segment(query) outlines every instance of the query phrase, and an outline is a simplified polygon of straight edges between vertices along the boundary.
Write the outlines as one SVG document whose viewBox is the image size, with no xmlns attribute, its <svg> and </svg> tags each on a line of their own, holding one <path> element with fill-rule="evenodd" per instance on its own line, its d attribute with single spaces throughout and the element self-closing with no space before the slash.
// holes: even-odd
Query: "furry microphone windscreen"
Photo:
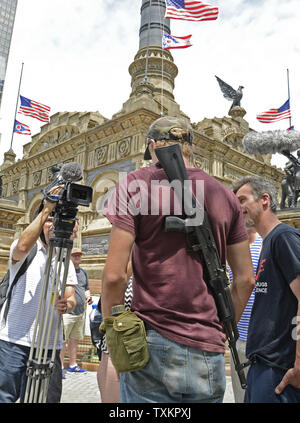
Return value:
<svg viewBox="0 0 300 423">
<path fill-rule="evenodd" d="M 253 131 L 249 132 L 243 139 L 242 143 L 245 151 L 250 154 L 271 154 L 280 153 L 285 150 L 292 152 L 300 148 L 300 132 L 292 130 L 276 130 L 272 131 L 266 131 L 261 133 Z"/>
<path fill-rule="evenodd" d="M 71 163 L 67 163 L 61 167 L 60 172 L 61 177 L 64 181 L 68 181 L 70 182 L 74 181 L 78 181 L 82 178 L 82 174 L 83 172 L 81 164 L 77 162 L 69 162 Z"/>
</svg>

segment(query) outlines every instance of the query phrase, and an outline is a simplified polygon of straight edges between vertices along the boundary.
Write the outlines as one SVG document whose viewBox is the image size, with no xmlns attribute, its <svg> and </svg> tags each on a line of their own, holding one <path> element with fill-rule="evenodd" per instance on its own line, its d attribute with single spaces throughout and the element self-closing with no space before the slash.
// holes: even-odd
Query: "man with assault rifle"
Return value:
<svg viewBox="0 0 300 423">
<path fill-rule="evenodd" d="M 178 117 L 164 116 L 153 122 L 148 131 L 145 160 L 152 160 L 152 165 L 130 173 L 117 184 L 115 193 L 109 202 L 104 214 L 112 224 L 108 255 L 102 279 L 102 309 L 104 318 L 114 321 L 114 308 L 124 303 L 127 263 L 132 259 L 133 279 L 133 299 L 131 309 L 144 323 L 150 360 L 140 370 L 120 373 L 120 397 L 122 402 L 222 402 L 225 390 L 225 342 L 227 337 L 233 352 L 237 335 L 236 324 L 248 300 L 254 286 L 254 279 L 247 234 L 239 203 L 231 191 L 202 170 L 192 167 L 193 147 L 193 133 L 189 123 Z M 233 284 L 228 288 L 224 266 L 227 260 L 233 272 Z M 242 384 L 245 385 L 242 366 L 237 360 L 236 367 Z M 167 156 L 156 154 L 159 150 L 167 152 Z M 176 149 L 169 152 L 168 147 L 176 144 Z M 189 178 L 190 184 L 183 183 Z"/>
</svg>

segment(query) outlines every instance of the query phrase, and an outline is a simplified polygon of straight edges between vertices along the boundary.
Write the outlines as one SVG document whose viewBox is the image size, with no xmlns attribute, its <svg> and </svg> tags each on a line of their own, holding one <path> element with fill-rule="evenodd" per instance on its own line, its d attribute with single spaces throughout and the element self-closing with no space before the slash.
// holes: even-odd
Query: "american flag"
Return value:
<svg viewBox="0 0 300 423">
<path fill-rule="evenodd" d="M 14 126 L 14 130 L 13 132 L 20 134 L 27 135 L 31 135 L 30 127 L 25 124 L 18 122 L 20 121 L 15 120 Z"/>
<path fill-rule="evenodd" d="M 166 11 L 165 18 L 186 20 L 191 21 L 199 21 L 216 20 L 218 17 L 218 7 L 215 7 L 209 4 L 204 3 L 200 1 L 182 0 L 166 0 Z"/>
<path fill-rule="evenodd" d="M 262 123 L 271 123 L 279 121 L 284 119 L 291 118 L 290 104 L 289 99 L 280 107 L 278 108 L 272 108 L 265 112 L 261 113 L 257 115 L 257 119 Z"/>
<path fill-rule="evenodd" d="M 32 100 L 20 95 L 21 103 L 20 108 L 18 113 L 20 113 L 37 119 L 43 122 L 49 122 L 49 119 L 50 107 Z"/>
<path fill-rule="evenodd" d="M 191 35 L 186 36 L 182 37 L 177 37 L 163 32 L 162 47 L 165 50 L 169 49 L 182 48 L 186 48 L 192 46 L 191 42 L 190 44 Z"/>
</svg>

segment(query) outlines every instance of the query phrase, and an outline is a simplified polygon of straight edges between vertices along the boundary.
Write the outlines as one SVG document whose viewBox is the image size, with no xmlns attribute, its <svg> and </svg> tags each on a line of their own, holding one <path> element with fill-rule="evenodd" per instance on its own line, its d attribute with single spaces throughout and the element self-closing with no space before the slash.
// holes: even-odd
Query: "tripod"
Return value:
<svg viewBox="0 0 300 423">
<path fill-rule="evenodd" d="M 27 381 L 24 400 L 25 403 L 45 403 L 46 401 L 50 378 L 53 371 L 57 343 L 62 321 L 62 314 L 57 315 L 55 308 L 56 301 L 59 293 L 63 299 L 65 290 L 73 241 L 65 238 L 54 237 L 50 239 L 44 274 L 41 287 L 41 293 L 35 323 L 32 342 L 28 359 L 26 372 L 27 376 Z M 55 261 L 51 275 L 51 266 L 55 249 L 56 249 Z M 52 335 L 51 355 L 49 354 L 51 335 Z"/>
<path fill-rule="evenodd" d="M 64 297 L 71 253 L 73 242 L 70 238 L 74 228 L 79 205 L 88 207 L 92 200 L 92 187 L 76 184 L 72 182 L 82 179 L 82 172 L 80 164 L 75 162 L 51 168 L 55 182 L 43 189 L 44 197 L 47 201 L 56 203 L 53 225 L 55 236 L 49 240 L 49 245 L 44 275 L 42 281 L 40 298 L 34 328 L 32 341 L 26 370 L 27 380 L 24 399 L 24 403 L 46 403 L 50 378 L 53 370 L 57 344 L 62 322 L 62 316 L 54 309 L 58 295 Z M 51 189 L 62 184 L 66 185 L 59 195 L 52 195 Z M 54 249 L 56 249 L 55 261 L 52 274 L 50 275 L 52 269 L 51 265 L 53 260 Z"/>
</svg>

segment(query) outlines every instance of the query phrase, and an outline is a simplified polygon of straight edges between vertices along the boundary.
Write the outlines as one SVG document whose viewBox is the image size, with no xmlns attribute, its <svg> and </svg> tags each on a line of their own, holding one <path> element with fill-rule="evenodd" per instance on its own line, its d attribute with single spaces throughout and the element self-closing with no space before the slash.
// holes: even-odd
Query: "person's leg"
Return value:
<svg viewBox="0 0 300 423">
<path fill-rule="evenodd" d="M 63 348 L 60 352 L 60 356 L 61 368 L 62 378 L 65 379 L 64 361 L 65 352 L 67 345 L 65 342 Z"/>
<path fill-rule="evenodd" d="M 66 343 L 64 343 L 64 345 L 60 352 L 60 359 L 62 366 L 63 369 L 64 358 L 66 346 Z"/>
<path fill-rule="evenodd" d="M 113 365 L 110 356 L 106 353 L 102 353 L 102 356 L 99 367 L 97 377 L 101 398 L 101 403 L 120 403 L 120 378 Z"/>
<path fill-rule="evenodd" d="M 54 365 L 53 370 L 53 371 L 50 377 L 48 389 L 46 402 L 49 403 L 60 403 L 61 396 L 62 392 L 62 377 L 61 366 L 60 353 L 58 349 L 56 352 Z"/>
<path fill-rule="evenodd" d="M 236 372 L 233 360 L 231 353 L 230 352 L 230 357 L 231 377 L 232 387 L 234 395 L 235 403 L 243 403 L 244 401 L 245 391 L 241 386 L 241 385 L 237 372 Z M 241 363 L 244 363 L 248 361 L 245 354 L 246 346 L 246 341 L 239 339 L 238 338 L 236 345 L 237 352 Z M 249 367 L 246 367 L 244 371 L 246 377 Z"/>
<path fill-rule="evenodd" d="M 103 365 L 103 361 L 102 363 L 103 357 L 103 352 L 102 354 L 102 358 L 99 364 L 99 366 L 97 370 L 97 380 L 99 392 L 101 402 L 102 402 L 101 385 L 102 378 L 102 374 L 103 370 L 102 371 Z"/>
<path fill-rule="evenodd" d="M 0 403 L 7 403 L 16 402 L 21 395 L 22 399 L 23 399 L 26 387 L 26 369 L 30 348 L 1 340 L 0 341 Z"/>
<path fill-rule="evenodd" d="M 61 350 L 61 361 L 63 368 L 64 366 L 64 359 L 66 351 L 68 351 L 68 347 L 70 335 L 72 331 L 74 324 L 73 316 L 68 314 L 64 314 L 63 317 L 63 332 L 64 348 L 65 349 Z"/>
<path fill-rule="evenodd" d="M 77 364 L 77 357 L 78 343 L 78 339 L 70 338 L 69 337 L 68 344 L 69 362 L 69 366 L 72 367 L 76 366 Z"/>
<path fill-rule="evenodd" d="M 68 331 L 68 345 L 69 361 L 69 365 L 67 369 L 68 373 L 86 373 L 86 370 L 79 367 L 77 363 L 77 359 L 78 347 L 79 340 L 83 339 L 84 335 L 84 314 L 79 316 L 72 316 L 73 322 L 72 329 Z"/>
</svg>

